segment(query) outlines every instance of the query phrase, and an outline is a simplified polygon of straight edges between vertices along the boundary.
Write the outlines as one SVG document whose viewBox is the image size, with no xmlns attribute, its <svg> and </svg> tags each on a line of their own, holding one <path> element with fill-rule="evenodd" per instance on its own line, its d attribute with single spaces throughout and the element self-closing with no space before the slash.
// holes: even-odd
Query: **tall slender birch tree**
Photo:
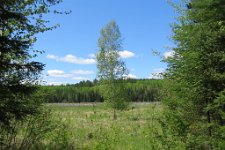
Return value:
<svg viewBox="0 0 225 150">
<path fill-rule="evenodd" d="M 127 105 L 127 99 L 126 99 L 124 87 L 122 83 L 123 81 L 123 77 L 126 75 L 127 71 L 125 64 L 120 58 L 119 53 L 122 49 L 122 40 L 120 31 L 118 26 L 115 21 L 110 21 L 105 27 L 101 29 L 100 33 L 100 37 L 98 40 L 98 44 L 99 50 L 97 54 L 97 60 L 98 76 L 100 80 L 100 92 L 103 97 L 106 101 L 107 104 L 112 108 L 114 113 L 113 118 L 116 119 L 116 109 L 124 109 Z"/>
</svg>

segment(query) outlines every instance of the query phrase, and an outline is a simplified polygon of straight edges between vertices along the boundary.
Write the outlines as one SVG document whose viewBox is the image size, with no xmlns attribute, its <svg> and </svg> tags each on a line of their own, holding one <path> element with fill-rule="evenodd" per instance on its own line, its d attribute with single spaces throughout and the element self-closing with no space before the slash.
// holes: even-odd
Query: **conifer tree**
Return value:
<svg viewBox="0 0 225 150">
<path fill-rule="evenodd" d="M 36 57 L 38 53 L 42 53 L 44 51 L 32 49 L 32 47 L 36 40 L 35 35 L 55 28 L 57 26 L 49 27 L 47 25 L 48 21 L 43 19 L 43 14 L 49 13 L 50 11 L 49 7 L 56 4 L 61 2 L 61 0 L 0 0 L 0 128 L 4 127 L 9 128 L 12 120 L 21 120 L 27 116 L 35 114 L 38 112 L 40 104 L 39 98 L 31 95 L 36 91 L 38 82 L 39 73 L 43 70 L 44 64 L 31 60 L 31 58 Z"/>
<path fill-rule="evenodd" d="M 179 22 L 174 24 L 173 29 L 174 35 L 172 37 L 176 44 L 174 51 L 174 56 L 166 59 L 169 65 L 167 70 L 166 79 L 170 81 L 170 89 L 164 102 L 169 107 L 168 115 L 168 121 L 176 133 L 175 135 L 179 135 L 188 148 L 197 149 L 225 149 L 225 144 L 224 140 L 225 136 L 225 59 L 225 0 L 189 0 L 188 4 L 184 4 L 185 8 L 178 9 L 180 10 Z"/>
</svg>

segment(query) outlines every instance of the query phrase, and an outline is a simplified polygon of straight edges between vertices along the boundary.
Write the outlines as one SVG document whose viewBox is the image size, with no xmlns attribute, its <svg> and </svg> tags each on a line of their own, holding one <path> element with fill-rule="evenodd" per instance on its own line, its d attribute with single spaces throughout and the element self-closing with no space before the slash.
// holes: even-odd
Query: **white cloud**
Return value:
<svg viewBox="0 0 225 150">
<path fill-rule="evenodd" d="M 74 76 L 71 74 L 66 74 L 64 71 L 60 70 L 48 70 L 47 73 L 48 76 L 55 77 L 61 77 L 68 78 Z"/>
<path fill-rule="evenodd" d="M 172 49 L 171 51 L 164 52 L 163 55 L 163 56 L 165 59 L 172 58 L 174 57 L 175 53 Z"/>
<path fill-rule="evenodd" d="M 130 58 L 135 56 L 135 54 L 134 53 L 130 51 L 125 50 L 123 51 L 119 51 L 119 56 L 122 58 Z"/>
<path fill-rule="evenodd" d="M 138 77 L 132 74 L 128 74 L 127 77 L 130 78 L 136 78 Z"/>
<path fill-rule="evenodd" d="M 72 71 L 73 74 L 80 75 L 89 75 L 95 73 L 93 71 L 87 70 L 76 70 Z"/>
<path fill-rule="evenodd" d="M 74 77 L 71 79 L 76 80 L 90 80 L 88 78 L 82 77 Z"/>
<path fill-rule="evenodd" d="M 68 78 L 74 80 L 90 80 L 89 78 L 81 76 L 75 76 L 78 75 L 89 75 L 94 73 L 93 71 L 85 70 L 77 70 L 73 71 L 70 73 L 66 73 L 62 70 L 58 70 L 54 69 L 56 70 L 49 70 L 47 71 L 47 75 L 51 77 L 57 77 Z M 50 81 L 52 82 L 47 82 L 48 85 L 59 85 L 63 83 L 60 82 Z"/>
<path fill-rule="evenodd" d="M 47 58 L 50 59 L 51 59 L 62 62 L 66 62 L 76 64 L 94 64 L 96 63 L 95 59 L 91 58 L 82 58 L 69 54 L 64 57 L 61 57 L 53 55 L 49 54 L 51 55 L 47 55 Z"/>
<path fill-rule="evenodd" d="M 163 77 L 162 74 L 163 72 L 164 74 L 165 70 L 164 68 L 155 68 L 157 69 L 153 69 L 152 74 L 151 72 L 148 78 L 153 79 L 161 79 Z"/>
<path fill-rule="evenodd" d="M 129 74 L 127 75 L 122 76 L 126 79 L 131 78 L 132 79 L 136 79 L 138 77 L 132 74 Z"/>
<path fill-rule="evenodd" d="M 95 58 L 96 57 L 95 54 L 92 53 L 88 55 L 90 58 Z"/>
<path fill-rule="evenodd" d="M 49 82 L 46 84 L 51 85 L 62 85 L 64 83 L 60 82 Z"/>
<path fill-rule="evenodd" d="M 53 55 L 49 54 L 51 55 L 47 55 L 47 58 L 50 59 L 57 59 L 57 56 Z"/>
</svg>

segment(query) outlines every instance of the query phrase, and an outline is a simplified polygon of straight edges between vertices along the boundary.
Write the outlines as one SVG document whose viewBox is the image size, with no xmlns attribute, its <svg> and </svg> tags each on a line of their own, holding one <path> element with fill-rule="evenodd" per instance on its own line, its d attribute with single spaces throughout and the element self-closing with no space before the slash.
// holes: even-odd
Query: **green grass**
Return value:
<svg viewBox="0 0 225 150">
<path fill-rule="evenodd" d="M 34 150 L 38 149 L 57 150 L 72 150 L 76 149 L 89 150 L 148 150 L 163 149 L 180 150 L 185 149 L 184 142 L 179 135 L 174 135 L 174 130 L 168 126 L 166 120 L 164 120 L 164 116 L 163 106 L 159 103 L 133 103 L 127 110 L 121 111 L 117 111 L 117 119 L 113 120 L 113 111 L 102 104 L 93 105 L 89 103 L 88 104 L 77 106 L 77 104 L 47 104 L 47 106 L 43 108 L 43 112 L 36 116 L 32 116 L 21 122 L 13 124 L 14 132 L 4 134 L 4 142 L 3 149 L 8 145 L 10 149 L 29 149 Z M 52 111 L 48 111 L 49 108 Z"/>
<path fill-rule="evenodd" d="M 162 114 L 162 106 L 158 103 L 149 103 L 142 105 L 132 105 L 128 110 L 122 111 L 117 111 L 118 120 L 113 120 L 112 114 L 112 110 L 108 109 L 102 104 L 98 104 L 95 106 L 74 106 L 54 105 L 47 106 L 53 110 L 53 116 L 59 119 L 67 125 L 66 131 L 68 131 L 71 140 L 75 145 L 76 149 L 114 149 L 127 150 L 131 149 L 133 150 L 138 149 L 136 150 L 144 149 L 148 150 L 155 149 L 163 149 L 162 141 L 157 140 L 155 132 L 158 136 L 162 133 L 160 125 L 158 121 Z"/>
</svg>

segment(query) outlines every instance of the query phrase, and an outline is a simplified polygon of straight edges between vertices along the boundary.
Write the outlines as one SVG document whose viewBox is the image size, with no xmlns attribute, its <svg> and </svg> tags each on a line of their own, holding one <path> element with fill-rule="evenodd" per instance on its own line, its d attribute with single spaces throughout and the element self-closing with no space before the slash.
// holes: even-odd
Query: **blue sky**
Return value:
<svg viewBox="0 0 225 150">
<path fill-rule="evenodd" d="M 153 55 L 152 50 L 156 50 L 161 52 L 161 56 L 170 56 L 171 54 L 169 47 L 173 46 L 173 42 L 169 39 L 172 33 L 170 25 L 175 21 L 175 12 L 172 6 L 165 0 L 84 0 L 65 0 L 59 5 L 54 7 L 54 9 L 61 10 L 72 10 L 72 13 L 68 15 L 56 15 L 50 14 L 45 17 L 51 21 L 51 24 L 60 24 L 59 28 L 55 30 L 46 32 L 38 35 L 38 40 L 34 46 L 37 49 L 45 50 L 45 54 L 39 55 L 38 60 L 46 64 L 45 70 L 43 72 L 43 79 L 47 82 L 46 84 L 76 83 L 85 79 L 93 80 L 96 76 L 97 70 L 95 61 L 93 55 L 98 51 L 97 42 L 100 35 L 100 29 L 106 25 L 110 20 L 115 20 L 119 26 L 123 39 L 123 52 L 121 52 L 121 56 L 129 70 L 129 76 L 133 78 L 157 78 L 151 74 L 162 72 L 166 68 L 166 64 L 161 61 L 161 57 Z"/>
</svg>

